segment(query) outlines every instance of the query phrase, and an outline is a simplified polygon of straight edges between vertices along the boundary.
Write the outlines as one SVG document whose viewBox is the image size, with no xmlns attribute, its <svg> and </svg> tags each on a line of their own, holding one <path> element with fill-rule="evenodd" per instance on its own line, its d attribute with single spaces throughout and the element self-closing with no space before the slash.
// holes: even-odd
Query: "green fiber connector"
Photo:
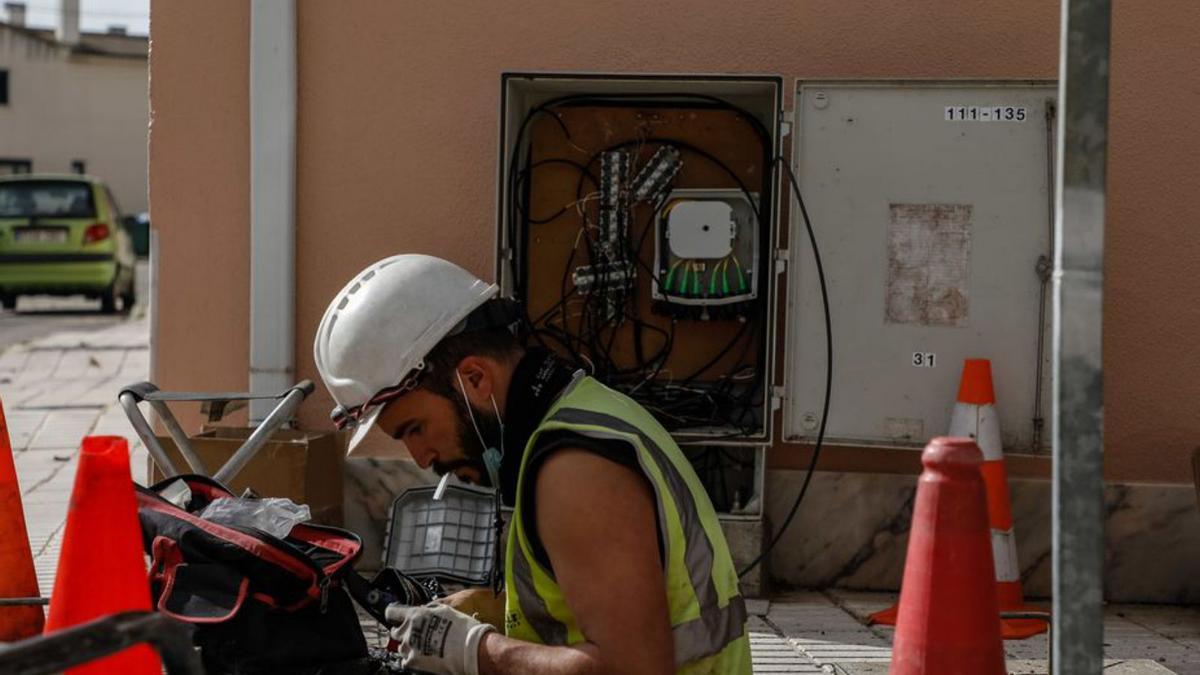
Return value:
<svg viewBox="0 0 1200 675">
<path fill-rule="evenodd" d="M 695 269 L 693 276 L 693 284 L 692 291 L 694 295 L 699 296 L 700 294 L 700 273 L 698 269 Z"/>
</svg>

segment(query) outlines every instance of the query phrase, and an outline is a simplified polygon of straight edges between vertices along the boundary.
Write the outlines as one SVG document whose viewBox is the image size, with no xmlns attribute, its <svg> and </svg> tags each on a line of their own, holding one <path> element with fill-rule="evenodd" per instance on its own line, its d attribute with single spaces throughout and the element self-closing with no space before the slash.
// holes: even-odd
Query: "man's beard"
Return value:
<svg viewBox="0 0 1200 675">
<path fill-rule="evenodd" d="M 479 434 L 477 434 L 470 414 L 462 397 L 455 396 L 450 398 L 455 406 L 457 432 L 458 438 L 464 457 L 446 462 L 433 461 L 432 467 L 439 476 L 463 467 L 474 469 L 479 477 L 480 484 L 486 487 L 493 487 L 491 479 L 483 459 L 485 448 L 484 441 L 494 444 L 499 449 L 502 433 L 502 426 L 493 411 L 483 411 L 472 407 L 475 422 L 479 428 Z M 485 441 L 480 440 L 480 433 Z"/>
</svg>

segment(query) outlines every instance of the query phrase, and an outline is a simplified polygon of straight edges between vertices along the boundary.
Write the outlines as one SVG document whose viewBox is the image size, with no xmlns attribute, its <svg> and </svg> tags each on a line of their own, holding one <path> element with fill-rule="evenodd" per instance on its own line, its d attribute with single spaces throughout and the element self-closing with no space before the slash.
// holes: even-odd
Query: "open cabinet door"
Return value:
<svg viewBox="0 0 1200 675">
<path fill-rule="evenodd" d="M 762 510 L 763 448 L 772 441 L 777 278 L 774 270 L 780 198 L 775 159 L 779 156 L 783 84 L 780 77 L 514 73 L 503 75 L 496 270 L 503 294 L 520 302 L 530 344 L 547 348 L 643 406 L 675 437 L 691 460 L 719 512 L 757 519 Z"/>
</svg>

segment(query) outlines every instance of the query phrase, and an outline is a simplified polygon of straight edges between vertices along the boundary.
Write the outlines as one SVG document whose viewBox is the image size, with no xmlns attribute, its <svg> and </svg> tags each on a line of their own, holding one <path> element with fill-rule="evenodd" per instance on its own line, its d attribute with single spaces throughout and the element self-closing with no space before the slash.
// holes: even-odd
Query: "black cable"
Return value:
<svg viewBox="0 0 1200 675">
<path fill-rule="evenodd" d="M 750 328 L 750 321 L 743 322 L 741 327 L 732 340 L 706 363 L 697 369 L 690 375 L 678 381 L 682 383 L 691 383 L 702 374 L 717 364 L 723 357 L 727 355 L 738 342 L 746 335 Z"/>
<path fill-rule="evenodd" d="M 596 153 L 584 165 L 577 186 L 577 199 L 581 198 L 584 172 L 590 176 L 590 167 L 603 154 L 636 145 L 641 146 L 651 143 L 673 146 L 680 150 L 692 153 L 712 163 L 731 177 L 741 191 L 753 205 L 754 199 L 748 188 L 730 167 L 712 154 L 691 144 L 671 138 L 659 137 L 651 137 L 614 144 Z M 697 371 L 680 381 L 689 384 L 729 352 L 745 334 L 750 320 L 724 348 L 720 350 L 715 358 Z M 761 200 L 754 213 L 760 232 L 760 236 L 765 240 L 770 238 L 764 230 L 766 203 Z M 664 295 L 671 295 L 651 269 L 636 253 L 633 260 L 649 273 L 651 279 L 657 284 Z M 639 249 L 643 246 L 650 226 L 648 223 L 639 242 Z M 747 348 L 739 360 L 739 364 L 744 361 L 744 354 L 752 342 L 747 342 Z M 709 416 L 705 421 L 712 423 L 715 418 Z M 656 208 L 651 214 L 651 224 L 657 210 Z M 607 352 L 605 356 L 611 361 L 611 355 Z M 768 173 L 764 171 L 764 181 Z M 768 192 L 764 185 L 764 195 Z M 729 426 L 742 426 L 730 423 Z M 754 319 L 761 318 L 755 315 Z"/>
<path fill-rule="evenodd" d="M 807 492 L 819 458 L 825 434 L 832 390 L 833 352 L 833 340 L 830 310 L 826 280 L 816 238 L 795 174 L 785 158 L 779 157 L 775 161 L 783 166 L 788 176 L 791 187 L 797 199 L 811 245 L 821 293 L 823 307 L 826 344 L 826 364 L 824 397 L 821 420 L 806 475 L 799 492 L 787 516 L 766 547 L 754 560 L 737 574 L 740 579 L 761 563 L 771 552 L 792 522 Z"/>
<path fill-rule="evenodd" d="M 682 105 L 687 102 L 703 101 L 710 106 L 734 111 L 748 122 L 759 138 L 764 150 L 764 164 L 770 164 L 770 135 L 762 122 L 747 110 L 721 98 L 704 94 L 667 92 L 661 93 L 587 94 L 572 94 L 553 98 L 528 111 L 519 125 L 509 163 L 506 190 L 509 199 L 507 219 L 509 224 L 508 241 L 510 245 L 516 244 L 513 254 L 514 294 L 521 298 L 526 290 L 527 274 L 524 252 L 527 241 L 517 238 L 517 213 L 515 193 L 518 160 L 526 130 L 533 118 L 540 113 L 550 115 L 562 130 L 567 139 L 571 141 L 571 134 L 563 120 L 551 108 L 561 105 L 618 105 L 636 101 L 645 106 L 657 101 L 666 105 Z M 527 233 L 527 223 L 523 230 Z M 524 320 L 528 325 L 528 315 Z"/>
<path fill-rule="evenodd" d="M 599 187 L 599 181 L 582 165 L 571 160 L 560 158 L 547 158 L 534 163 L 522 170 L 516 182 L 517 187 L 531 178 L 533 170 L 542 166 L 551 165 L 563 165 L 572 167 L 581 172 L 583 176 L 591 180 L 594 186 Z M 570 205 L 564 206 L 549 217 L 533 219 L 528 209 L 524 207 L 518 199 L 515 204 L 518 213 L 524 217 L 524 222 L 531 224 L 545 224 L 554 220 L 569 210 Z"/>
</svg>

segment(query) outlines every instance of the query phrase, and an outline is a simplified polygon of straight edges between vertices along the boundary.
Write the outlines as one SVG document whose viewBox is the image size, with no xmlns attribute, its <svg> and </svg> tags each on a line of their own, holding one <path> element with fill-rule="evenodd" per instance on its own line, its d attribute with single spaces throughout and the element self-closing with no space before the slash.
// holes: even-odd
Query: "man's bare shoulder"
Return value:
<svg viewBox="0 0 1200 675">
<path fill-rule="evenodd" d="M 631 491 L 645 490 L 649 494 L 650 487 L 646 478 L 635 470 L 585 449 L 568 447 L 556 450 L 545 459 L 537 475 L 536 489 L 538 509 L 559 507 L 565 504 L 589 503 L 594 500 L 603 502 L 606 508 L 619 506 L 606 501 L 628 496 Z"/>
<path fill-rule="evenodd" d="M 614 672 L 671 672 L 673 668 L 673 647 L 664 573 L 659 551 L 654 494 L 648 479 L 636 470 L 584 449 L 562 448 L 546 459 L 536 484 L 538 530 L 551 562 L 557 582 L 587 641 L 597 646 L 601 660 Z"/>
</svg>

